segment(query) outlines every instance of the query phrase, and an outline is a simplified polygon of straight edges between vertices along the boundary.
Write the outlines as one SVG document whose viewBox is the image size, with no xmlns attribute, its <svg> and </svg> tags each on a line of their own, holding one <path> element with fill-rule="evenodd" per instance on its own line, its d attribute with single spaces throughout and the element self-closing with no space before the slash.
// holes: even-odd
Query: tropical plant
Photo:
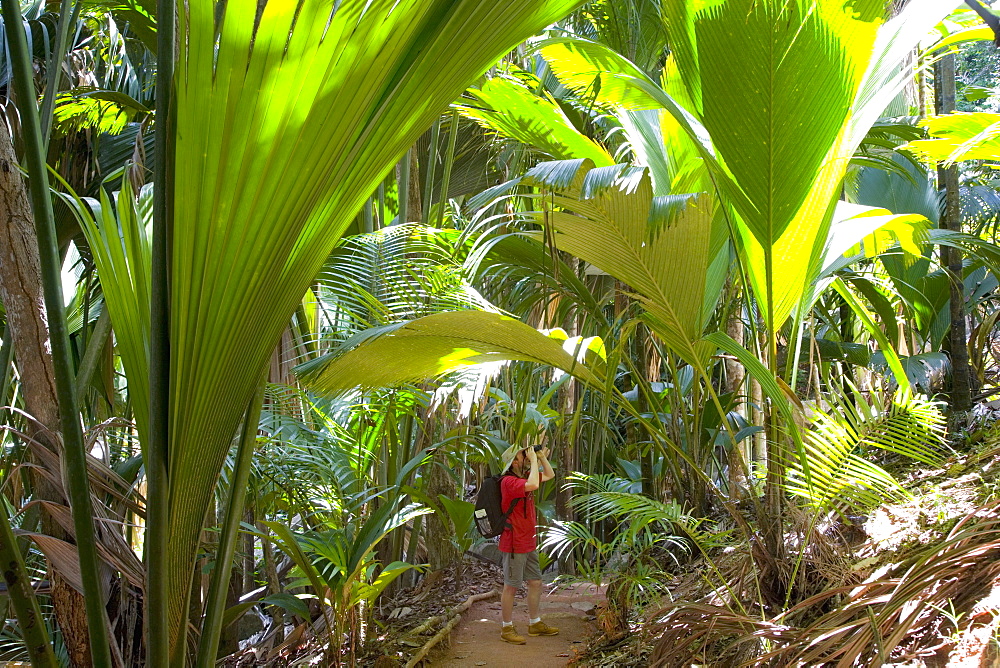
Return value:
<svg viewBox="0 0 1000 668">
<path fill-rule="evenodd" d="M 609 636 L 616 637 L 628 629 L 627 622 L 636 610 L 666 594 L 671 568 L 685 564 L 693 554 L 718 543 L 720 537 L 711 535 L 699 526 L 699 521 L 684 513 L 678 504 L 660 502 L 630 491 L 631 481 L 610 474 L 592 475 L 573 473 L 565 484 L 576 492 L 572 503 L 586 521 L 555 521 L 543 531 L 540 548 L 555 558 L 564 559 L 569 553 L 576 552 L 580 576 L 598 586 L 609 583 L 609 610 L 601 623 Z M 609 521 L 614 527 L 610 536 L 598 537 L 592 527 L 598 527 Z"/>
<path fill-rule="evenodd" d="M 774 618 L 762 620 L 717 605 L 693 604 L 668 605 L 661 611 L 659 625 L 663 632 L 648 665 L 673 666 L 696 657 L 723 656 L 739 665 L 774 665 L 836 663 L 843 665 L 887 663 L 896 648 L 928 627 L 942 622 L 941 607 L 963 598 L 964 576 L 973 578 L 996 568 L 988 557 L 998 549 L 995 503 L 960 522 L 943 539 L 924 548 L 900 562 L 889 565 L 861 583 L 829 589 L 802 602 Z M 826 604 L 831 609 L 815 615 Z"/>
<path fill-rule="evenodd" d="M 804 500 L 820 513 L 832 510 L 844 513 L 848 508 L 861 510 L 877 506 L 886 501 L 907 494 L 901 485 L 888 473 L 870 460 L 870 451 L 874 448 L 896 453 L 932 466 L 940 464 L 944 455 L 946 420 L 939 404 L 899 388 L 893 395 L 880 398 L 876 392 L 869 398 L 850 386 L 843 397 L 837 397 L 829 410 L 813 409 L 810 421 L 812 426 L 805 439 L 806 462 L 802 463 L 794 461 L 788 463 L 788 491 Z"/>
<path fill-rule="evenodd" d="M 37 191 L 56 347 L 69 330 L 58 382 L 84 435 L 61 456 L 33 441 L 60 440 L 25 416 L 23 353 L 0 347 L 11 460 L 0 468 L 13 535 L 0 537 L 3 554 L 26 553 L 29 570 L 43 559 L 77 590 L 117 592 L 111 601 L 88 595 L 91 617 L 111 622 L 113 639 L 92 624 L 97 666 L 104 649 L 155 665 L 209 665 L 238 646 L 234 620 L 261 602 L 276 613 L 272 626 L 283 635 L 283 609 L 326 636 L 327 661 L 351 661 L 376 595 L 413 584 L 420 561 L 442 569 L 470 546 L 468 485 L 507 445 L 538 437 L 552 447 L 562 485 L 537 500 L 551 523 L 545 541 L 563 567 L 612 584 L 605 630 L 617 635 L 641 605 L 664 593 L 669 561 L 702 555 L 718 607 L 678 606 L 669 614 L 692 635 L 671 657 L 729 647 L 749 661 L 841 657 L 809 619 L 834 609 L 822 557 L 829 544 L 816 528 L 843 514 L 905 494 L 886 466 L 899 453 L 936 466 L 944 450 L 941 409 L 912 391 L 933 391 L 946 369 L 949 280 L 961 275 L 973 328 L 968 344 L 978 377 L 989 383 L 1000 251 L 978 236 L 931 228 L 939 212 L 927 170 L 895 149 L 923 131 L 903 118 L 927 87 L 899 94 L 915 70 L 902 62 L 948 7 L 917 0 L 885 22 L 882 2 L 703 2 L 531 0 L 490 4 L 465 0 L 230 3 L 226 7 L 118 4 L 96 12 L 65 0 L 58 16 L 32 4 L 25 30 L 6 30 L 12 59 L 0 59 L 0 80 L 17 84 L 34 187 L 44 182 L 46 156 L 56 184 L 56 234 Z M 990 160 L 996 117 L 929 120 L 925 158 Z M 46 595 L 11 587 L 26 638 L 45 666 L 44 628 L 55 629 Z M 991 181 L 977 164 L 965 170 L 966 215 L 984 236 L 999 209 Z M 747 550 L 715 551 L 729 534 L 705 532 L 696 518 L 717 512 L 746 539 Z M 842 656 L 870 660 L 893 619 L 863 603 L 880 628 Z M 958 248 L 969 260 L 962 270 L 939 266 L 933 246 Z M 515 52 L 515 43 L 576 7 L 579 11 Z M 57 537 L 37 526 L 43 510 L 67 529 Z M 160 36 L 156 107 L 149 50 Z M 937 41 L 936 51 L 980 34 L 973 29 Z M 73 500 L 39 498 L 34 478 Z M 736 644 L 706 630 L 714 615 Z M 21 24 L 11 0 L 4 0 L 7 27 Z M 931 596 L 920 620 L 948 607 Z M 933 53 L 914 57 L 919 82 Z M 87 642 L 77 637 L 66 646 L 76 657 Z M 56 299 L 57 276 L 74 297 Z M 825 650 L 788 640 L 794 632 Z"/>
<path fill-rule="evenodd" d="M 296 565 L 322 606 L 329 636 L 327 656 L 340 666 L 341 649 L 346 631 L 350 645 L 350 662 L 353 666 L 358 629 L 355 621 L 359 604 L 372 602 L 396 577 L 416 566 L 402 562 L 379 565 L 375 555 L 375 547 L 391 531 L 414 519 L 433 511 L 415 503 L 399 509 L 397 503 L 387 503 L 360 522 L 353 518 L 338 528 L 328 526 L 304 533 L 293 533 L 286 525 L 276 522 L 265 523 L 275 534 L 275 543 Z M 345 508 L 345 517 L 350 517 L 359 507 Z M 327 617 L 326 606 L 332 610 L 332 618 Z M 293 580 L 293 589 L 299 582 Z"/>
</svg>

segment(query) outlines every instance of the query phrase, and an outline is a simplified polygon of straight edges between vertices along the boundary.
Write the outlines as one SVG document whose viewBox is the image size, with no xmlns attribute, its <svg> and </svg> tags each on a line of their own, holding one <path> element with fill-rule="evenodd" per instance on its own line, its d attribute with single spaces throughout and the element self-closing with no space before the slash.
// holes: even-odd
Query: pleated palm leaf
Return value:
<svg viewBox="0 0 1000 668">
<path fill-rule="evenodd" d="M 441 311 L 469 309 L 497 310 L 464 279 L 461 263 L 468 247 L 460 241 L 462 233 L 456 230 L 442 230 L 414 224 L 402 224 L 348 238 L 333 252 L 317 278 L 317 296 L 337 339 L 345 338 L 364 328 L 387 325 Z"/>
<path fill-rule="evenodd" d="M 694 350 L 724 282 L 729 253 L 723 246 L 725 231 L 723 218 L 713 219 L 713 203 L 705 197 L 694 210 L 675 216 L 690 196 L 682 194 L 670 198 L 671 186 L 699 184 L 691 179 L 691 152 L 682 151 L 691 141 L 659 117 L 619 107 L 617 115 L 639 164 L 648 168 L 648 177 L 639 177 L 640 171 L 617 168 L 607 151 L 577 130 L 553 100 L 536 94 L 511 79 L 497 78 L 467 92 L 480 104 L 460 106 L 461 112 L 493 132 L 525 143 L 559 160 L 542 164 L 504 187 L 524 183 L 557 193 L 549 203 L 556 211 L 539 216 L 541 222 L 552 223 L 558 231 L 557 246 L 624 282 L 642 295 L 641 299 L 657 329 L 674 350 L 692 364 L 705 355 Z M 573 88 L 586 75 L 569 75 L 556 61 L 553 69 Z M 614 93 L 600 100 L 615 106 Z M 622 66 L 621 56 L 612 56 L 612 60 Z M 633 68 L 635 77 L 645 76 Z"/>
<path fill-rule="evenodd" d="M 926 119 L 921 125 L 926 127 L 931 138 L 912 141 L 900 147 L 928 161 L 944 162 L 947 166 L 963 160 L 997 160 L 1000 155 L 1000 114 L 981 112 L 958 112 Z"/>
<path fill-rule="evenodd" d="M 363 331 L 333 352 L 300 365 L 296 370 L 301 380 L 310 390 L 327 395 L 335 395 L 356 388 L 379 388 L 432 379 L 451 372 L 482 364 L 518 360 L 556 367 L 596 385 L 600 382 L 591 369 L 578 361 L 576 345 L 587 346 L 578 339 L 567 340 L 564 332 L 557 330 L 548 336 L 514 318 L 493 312 L 469 310 L 434 314 L 403 323 Z"/>
<path fill-rule="evenodd" d="M 323 615 L 327 614 L 325 606 L 331 607 L 333 620 L 328 620 L 331 645 L 327 651 L 333 658 L 333 665 L 341 666 L 339 646 L 342 641 L 351 611 L 362 601 L 371 603 L 381 591 L 400 575 L 416 566 L 399 561 L 380 565 L 375 553 L 376 547 L 389 533 L 405 524 L 434 511 L 418 504 L 410 504 L 400 508 L 399 499 L 382 506 L 360 521 L 337 528 L 331 528 L 295 534 L 288 526 L 278 522 L 265 522 L 266 526 L 274 532 L 276 544 L 303 573 L 323 607 Z"/>
<path fill-rule="evenodd" d="M 849 5 L 828 0 L 816 3 L 742 0 L 723 3 L 678 2 L 665 4 L 672 51 L 660 85 L 628 61 L 603 46 L 585 40 L 561 39 L 544 42 L 541 51 L 562 84 L 618 109 L 640 159 L 651 168 L 657 196 L 677 191 L 677 186 L 712 186 L 731 207 L 732 227 L 747 273 L 770 330 L 778 329 L 794 311 L 805 289 L 817 273 L 835 200 L 851 157 L 905 80 L 900 63 L 950 7 L 927 0 L 911 2 L 900 15 L 880 28 L 884 3 L 874 0 Z M 647 111 L 660 110 L 660 125 Z"/>
<path fill-rule="evenodd" d="M 588 158 L 598 166 L 612 166 L 615 161 L 606 149 L 576 129 L 556 102 L 543 92 L 536 94 L 512 78 L 498 77 L 488 80 L 478 88 L 471 88 L 467 92 L 476 102 L 462 104 L 457 107 L 463 115 L 476 121 L 485 128 L 506 137 L 514 139 L 540 150 L 557 160 Z"/>
<path fill-rule="evenodd" d="M 734 199 L 739 218 L 737 229 L 745 265 L 769 328 L 776 331 L 792 313 L 816 272 L 838 193 L 851 157 L 906 79 L 900 64 L 907 53 L 948 10 L 947 3 L 913 2 L 897 17 L 880 28 L 885 4 L 877 0 L 844 7 L 842 2 L 728 3 L 723 11 L 674 12 L 668 22 L 675 40 L 682 35 L 685 46 L 678 49 L 678 68 L 722 162 L 753 206 L 747 207 Z M 731 77 L 732 56 L 751 63 L 746 77 Z"/>
<path fill-rule="evenodd" d="M 667 201 L 653 197 L 652 182 L 646 169 L 617 166 L 593 168 L 593 162 L 577 160 L 539 164 L 526 175 L 525 181 L 556 192 L 548 201 L 555 209 L 538 215 L 555 229 L 556 246 L 610 274 L 636 291 L 650 325 L 667 345 L 683 359 L 697 368 L 704 368 L 713 348 L 701 342 L 704 327 L 716 300 L 705 293 L 707 282 L 726 268 L 712 267 L 712 260 L 718 253 L 724 240 L 721 218 L 716 217 L 712 198 L 707 196 Z"/>
<path fill-rule="evenodd" d="M 150 280 L 151 246 L 147 232 L 152 222 L 152 187 L 145 187 L 136 198 L 128 180 L 124 181 L 114 203 L 103 189 L 98 200 L 60 193 L 60 197 L 76 218 L 86 239 L 102 282 L 102 289 L 117 337 L 117 346 L 128 380 L 128 394 L 140 440 L 146 442 L 149 432 L 149 368 L 148 361 L 150 341 Z"/>
<path fill-rule="evenodd" d="M 481 289 L 500 306 L 512 312 L 529 313 L 534 309 L 548 314 L 550 322 L 564 322 L 575 313 L 584 331 L 602 332 L 611 325 L 602 307 L 613 299 L 613 285 L 608 277 L 577 275 L 578 269 L 559 256 L 553 257 L 541 240 L 521 233 L 480 237 L 477 256 L 471 256 L 466 266 L 480 277 Z M 558 308 L 553 312 L 553 306 L 557 304 Z"/>
<path fill-rule="evenodd" d="M 590 3 L 574 15 L 573 28 L 580 35 L 608 45 L 655 78 L 665 59 L 668 37 L 662 17 L 664 0 L 600 0 Z"/>
<path fill-rule="evenodd" d="M 167 622 L 174 661 L 182 652 L 188 596 L 200 531 L 219 471 L 270 355 L 304 293 L 355 214 L 407 148 L 469 83 L 520 41 L 572 10 L 580 0 L 519 0 L 500 2 L 473 0 L 346 0 L 341 3 L 237 0 L 219 8 L 214 2 L 192 2 L 181 12 L 175 100 L 176 134 L 172 229 L 170 419 L 168 455 L 169 521 L 167 536 L 167 591 L 172 591 Z"/>
<path fill-rule="evenodd" d="M 575 360 L 563 339 L 546 335 L 504 314 L 466 281 L 462 264 L 470 245 L 463 232 L 405 224 L 349 238 L 331 256 L 318 278 L 320 302 L 332 327 L 333 349 L 295 369 L 309 389 L 331 396 L 355 387 L 378 388 L 433 378 L 452 371 L 468 372 L 482 363 L 524 360 L 574 371 Z M 578 367 L 575 372 L 591 380 L 588 368 Z"/>
</svg>

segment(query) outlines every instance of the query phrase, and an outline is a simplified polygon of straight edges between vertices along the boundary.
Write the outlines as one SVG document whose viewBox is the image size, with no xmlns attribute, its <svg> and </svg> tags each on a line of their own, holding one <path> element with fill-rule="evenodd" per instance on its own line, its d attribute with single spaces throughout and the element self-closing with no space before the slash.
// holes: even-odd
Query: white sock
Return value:
<svg viewBox="0 0 1000 668">
<path fill-rule="evenodd" d="M 539 623 L 541 620 L 540 616 L 539 618 L 533 618 L 529 620 L 529 623 L 533 625 Z"/>
<path fill-rule="evenodd" d="M 511 621 L 502 621 L 502 626 L 505 627 L 511 627 L 513 626 L 513 622 Z"/>
</svg>

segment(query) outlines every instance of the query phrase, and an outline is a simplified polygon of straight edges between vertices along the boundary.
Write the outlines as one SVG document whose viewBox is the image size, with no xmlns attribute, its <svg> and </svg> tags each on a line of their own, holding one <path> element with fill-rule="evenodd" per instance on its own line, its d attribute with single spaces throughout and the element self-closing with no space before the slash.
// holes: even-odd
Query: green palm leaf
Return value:
<svg viewBox="0 0 1000 668">
<path fill-rule="evenodd" d="M 600 167 L 614 164 L 614 160 L 607 150 L 578 131 L 555 102 L 548 96 L 536 95 L 520 84 L 508 78 L 498 77 L 488 80 L 478 89 L 470 89 L 466 92 L 476 100 L 477 105 L 465 104 L 458 107 L 463 115 L 476 121 L 485 128 L 542 150 L 553 158 L 562 160 L 567 159 L 588 158 Z"/>
<path fill-rule="evenodd" d="M 718 248 L 713 248 L 714 213 L 711 199 L 705 196 L 693 199 L 669 212 L 667 225 L 650 224 L 655 209 L 651 181 L 645 170 L 623 170 L 617 167 L 591 169 L 591 164 L 580 165 L 575 162 L 543 163 L 526 175 L 526 180 L 557 190 L 552 202 L 558 209 L 543 216 L 556 230 L 555 245 L 622 281 L 637 293 L 648 314 L 649 323 L 666 344 L 690 363 L 701 369 L 707 354 L 715 350 L 697 343 L 701 338 L 707 315 L 705 289 L 709 265 Z"/>
<path fill-rule="evenodd" d="M 547 337 L 528 325 L 502 314 L 480 311 L 460 311 L 435 314 L 406 323 L 364 334 L 366 340 L 356 348 L 345 352 L 329 354 L 298 367 L 302 383 L 318 393 L 333 394 L 359 387 L 369 388 L 393 386 L 407 382 L 430 379 L 455 370 L 482 363 L 512 360 L 521 360 L 554 366 L 595 384 L 599 382 L 590 369 L 576 362 L 575 356 L 564 348 L 575 345 L 560 337 Z"/>
<path fill-rule="evenodd" d="M 736 226 L 750 280 L 770 328 L 778 328 L 791 313 L 818 262 L 832 205 L 853 149 L 846 140 L 853 102 L 870 56 L 883 6 L 879 0 L 854 3 L 849 10 L 837 2 L 757 2 L 743 0 L 697 7 L 689 3 L 672 3 L 667 12 L 678 68 L 694 107 L 691 111 L 702 120 L 712 139 L 712 145 L 750 204 L 734 201 L 740 224 Z M 742 65 L 739 76 L 732 75 L 736 57 Z"/>
<path fill-rule="evenodd" d="M 932 139 L 911 141 L 900 148 L 911 152 L 928 161 L 943 162 L 950 165 L 962 160 L 995 160 L 1000 158 L 1000 114 L 981 112 L 966 113 L 958 112 L 929 118 L 921 124 L 927 128 Z"/>
<path fill-rule="evenodd" d="M 542 42 L 539 48 L 562 85 L 574 91 L 583 98 L 613 108 L 639 164 L 649 167 L 656 196 L 707 190 L 710 185 L 705 157 L 714 155 L 704 125 L 687 111 L 693 107 L 678 73 L 674 55 L 668 59 L 662 75 L 662 89 L 636 66 L 604 45 L 582 39 L 556 38 Z M 720 170 L 719 178 L 728 183 L 729 176 Z"/>
<path fill-rule="evenodd" d="M 175 655 L 183 643 L 181 631 L 200 531 L 219 471 L 244 410 L 283 328 L 344 230 L 387 172 L 441 111 L 497 59 L 522 40 L 580 4 L 578 0 L 516 0 L 502 3 L 477 0 L 345 0 L 334 5 L 320 0 L 258 2 L 234 0 L 221 7 L 212 2 L 190 2 L 180 16 L 180 53 L 176 71 L 176 132 L 171 281 L 171 327 L 168 590 L 178 594 L 170 601 L 168 622 Z"/>
<path fill-rule="evenodd" d="M 102 289 L 117 339 L 117 347 L 128 378 L 128 393 L 141 443 L 145 442 L 149 432 L 149 398 L 150 290 L 151 244 L 147 231 L 152 221 L 152 190 L 146 186 L 136 198 L 128 181 L 124 179 L 114 204 L 102 188 L 99 200 L 80 198 L 72 194 L 57 193 L 77 219 L 86 238 L 102 283 Z"/>
<path fill-rule="evenodd" d="M 464 278 L 461 261 L 466 249 L 461 241 L 462 231 L 430 228 L 415 224 L 401 224 L 345 239 L 332 254 L 317 278 L 319 300 L 328 320 L 336 330 L 330 333 L 336 338 L 345 337 L 365 328 L 391 324 L 424 316 L 435 312 L 471 309 L 496 310 Z"/>
<path fill-rule="evenodd" d="M 811 484 L 807 483 L 801 462 L 790 462 L 787 486 L 791 493 L 804 499 L 811 505 L 823 510 L 843 509 L 851 505 L 870 507 L 880 505 L 887 498 L 898 498 L 906 495 L 906 491 L 888 472 L 866 459 L 864 449 L 880 449 L 894 452 L 932 466 L 940 466 L 945 445 L 946 419 L 938 404 L 900 389 L 886 404 L 885 409 L 869 404 L 867 399 L 858 392 L 853 393 L 853 404 L 845 399 L 839 400 L 830 412 L 816 411 L 805 440 L 805 450 Z"/>
</svg>

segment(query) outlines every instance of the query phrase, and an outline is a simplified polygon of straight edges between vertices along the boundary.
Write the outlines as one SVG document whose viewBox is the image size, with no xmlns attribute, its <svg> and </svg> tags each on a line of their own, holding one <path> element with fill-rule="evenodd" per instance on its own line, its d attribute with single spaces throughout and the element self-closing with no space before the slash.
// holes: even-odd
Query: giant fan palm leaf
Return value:
<svg viewBox="0 0 1000 668">
<path fill-rule="evenodd" d="M 176 71 L 176 168 L 172 215 L 170 419 L 168 466 L 169 506 L 167 591 L 178 593 L 169 602 L 168 624 L 175 661 L 182 653 L 184 621 L 200 530 L 226 453 L 273 348 L 309 284 L 364 201 L 424 129 L 476 77 L 521 40 L 573 9 L 580 0 L 344 0 L 340 2 L 273 0 L 263 5 L 255 0 L 233 0 L 223 4 L 198 0 L 185 4 L 180 19 L 180 51 Z"/>
</svg>

